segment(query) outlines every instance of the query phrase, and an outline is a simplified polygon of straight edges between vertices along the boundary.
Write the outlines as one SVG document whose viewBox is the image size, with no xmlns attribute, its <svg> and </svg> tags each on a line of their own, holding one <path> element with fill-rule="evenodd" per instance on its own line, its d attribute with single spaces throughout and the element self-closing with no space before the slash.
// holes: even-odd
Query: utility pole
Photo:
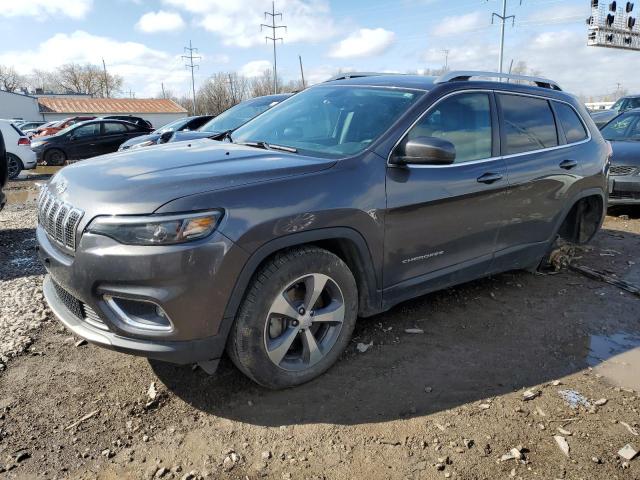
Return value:
<svg viewBox="0 0 640 480">
<path fill-rule="evenodd" d="M 302 88 L 305 89 L 306 87 L 306 86 L 303 67 L 302 60 L 301 56 L 299 54 L 299 60 L 301 76 L 302 84 Z"/>
<path fill-rule="evenodd" d="M 106 98 L 109 98 L 109 89 L 108 78 L 105 61 L 103 57 L 102 59 L 104 76 L 105 89 L 106 93 Z"/>
<path fill-rule="evenodd" d="M 161 81 L 162 95 L 163 99 L 166 99 L 165 91 L 164 87 L 164 83 L 162 82 Z"/>
<path fill-rule="evenodd" d="M 185 67 L 191 69 L 192 84 L 193 106 L 193 114 L 196 115 L 196 96 L 195 87 L 194 70 L 200 66 L 193 62 L 201 59 L 201 57 L 193 54 L 198 53 L 198 49 L 193 47 L 190 39 L 189 47 L 184 47 L 184 51 L 188 54 L 182 56 L 182 58 L 190 62 L 185 64 Z"/>
<path fill-rule="evenodd" d="M 283 44 L 283 38 L 277 36 L 278 29 L 283 28 L 287 31 L 287 25 L 276 25 L 276 17 L 279 17 L 282 22 L 282 13 L 276 13 L 275 8 L 275 3 L 273 0 L 272 5 L 272 12 L 264 12 L 265 20 L 266 20 L 268 16 L 271 17 L 271 25 L 265 24 L 261 24 L 261 29 L 266 28 L 271 30 L 271 37 L 266 35 L 265 39 L 267 42 L 272 40 L 273 46 L 274 67 L 273 71 L 274 77 L 274 94 L 278 94 L 277 65 L 277 56 L 276 47 L 277 41 L 281 41 Z"/>
<path fill-rule="evenodd" d="M 229 72 L 228 77 L 229 87 L 232 99 L 232 103 L 235 104 L 237 103 L 236 99 L 236 95 L 234 89 L 233 82 L 233 78 L 231 74 Z"/>
<path fill-rule="evenodd" d="M 445 55 L 445 61 L 444 68 L 445 72 L 448 71 L 448 59 L 450 51 L 449 49 L 446 49 L 442 50 Z"/>
<path fill-rule="evenodd" d="M 503 73 L 504 48 L 505 32 L 505 28 L 507 20 L 512 20 L 512 25 L 516 24 L 515 23 L 515 15 L 511 15 L 507 16 L 507 0 L 503 0 L 502 10 L 502 14 L 492 13 L 492 25 L 495 18 L 500 19 L 501 23 L 501 39 L 500 44 L 499 67 L 499 73 Z M 522 0 L 520 0 L 520 4 L 522 4 Z"/>
</svg>

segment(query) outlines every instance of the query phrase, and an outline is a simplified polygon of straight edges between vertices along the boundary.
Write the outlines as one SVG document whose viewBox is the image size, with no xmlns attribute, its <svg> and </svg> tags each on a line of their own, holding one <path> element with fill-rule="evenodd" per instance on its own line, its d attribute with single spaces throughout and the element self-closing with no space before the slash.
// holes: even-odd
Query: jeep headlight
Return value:
<svg viewBox="0 0 640 480">
<path fill-rule="evenodd" d="M 95 218 L 87 228 L 87 232 L 107 236 L 123 244 L 136 245 L 168 245 L 184 243 L 204 238 L 211 234 L 215 229 L 223 215 L 222 211 L 212 211 L 189 214 L 138 216 L 105 216 Z"/>
</svg>

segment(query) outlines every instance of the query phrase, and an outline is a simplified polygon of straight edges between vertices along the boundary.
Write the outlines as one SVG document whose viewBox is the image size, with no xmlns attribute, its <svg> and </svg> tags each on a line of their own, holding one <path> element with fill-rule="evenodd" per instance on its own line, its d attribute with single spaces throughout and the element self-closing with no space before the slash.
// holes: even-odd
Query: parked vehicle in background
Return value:
<svg viewBox="0 0 640 480">
<path fill-rule="evenodd" d="M 8 167 L 5 148 L 3 135 L 0 129 L 0 211 L 3 209 L 6 203 L 6 196 L 3 190 L 8 180 Z"/>
<path fill-rule="evenodd" d="M 603 137 L 611 143 L 613 152 L 609 174 L 609 205 L 640 205 L 640 108 L 623 113 L 607 124 L 601 130 Z"/>
<path fill-rule="evenodd" d="M 100 118 L 106 119 L 110 119 L 126 121 L 133 123 L 142 127 L 153 128 L 152 123 L 142 118 L 128 115 L 112 115 L 110 116 L 105 116 Z"/>
<path fill-rule="evenodd" d="M 232 131 L 257 116 L 288 98 L 293 94 L 278 94 L 253 98 L 242 102 L 228 109 L 208 122 L 196 131 L 186 131 L 176 132 L 165 142 L 176 142 L 204 138 L 215 137 L 225 132 Z"/>
<path fill-rule="evenodd" d="M 41 127 L 47 123 L 48 122 L 40 121 L 26 121 L 28 122 L 23 122 L 18 125 L 19 129 L 23 131 L 25 133 L 29 130 L 33 130 L 38 128 Z"/>
<path fill-rule="evenodd" d="M 141 136 L 127 141 L 120 146 L 119 150 L 127 150 L 131 148 L 136 148 L 154 145 L 161 143 L 161 138 L 169 139 L 173 132 L 182 131 L 190 131 L 198 129 L 214 117 L 210 115 L 202 115 L 183 118 L 170 123 L 154 131 L 148 135 Z"/>
<path fill-rule="evenodd" d="M 48 165 L 60 166 L 67 160 L 80 160 L 117 151 L 119 145 L 131 138 L 147 134 L 151 131 L 148 127 L 139 126 L 132 123 L 118 120 L 92 120 L 73 125 L 51 136 L 45 137 L 35 137 L 31 146 L 37 156 L 38 162 L 44 162 Z"/>
<path fill-rule="evenodd" d="M 536 269 L 560 237 L 574 243 L 588 242 L 600 227 L 605 214 L 610 148 L 581 104 L 550 80 L 484 72 L 449 72 L 438 78 L 415 75 L 381 75 L 338 79 L 308 88 L 224 136 L 224 141 L 197 140 L 120 153 L 60 170 L 43 189 L 39 202 L 40 221 L 37 230 L 39 254 L 48 272 L 42 289 L 53 312 L 76 335 L 108 348 L 178 363 L 198 363 L 211 372 L 225 349 L 237 367 L 259 384 L 276 389 L 305 383 L 329 369 L 348 345 L 357 318 L 378 314 L 412 297 L 511 269 Z M 531 82 L 537 86 L 485 80 L 489 77 Z M 59 228 L 55 219 L 66 218 Z"/>
<path fill-rule="evenodd" d="M 591 116 L 598 127 L 601 128 L 619 114 L 631 109 L 640 108 L 640 95 L 624 96 L 616 101 L 609 109 L 596 111 L 591 113 Z"/>
<path fill-rule="evenodd" d="M 26 170 L 33 169 L 37 166 L 35 153 L 31 149 L 31 142 L 29 138 L 24 135 L 22 131 L 14 125 L 12 121 L 4 120 L 0 120 L 0 130 L 3 136 L 6 153 L 6 158 L 8 169 L 8 175 L 9 179 L 14 179 L 19 175 L 22 170 Z"/>
<path fill-rule="evenodd" d="M 40 137 L 53 135 L 64 129 L 65 129 L 77 123 L 95 119 L 97 117 L 91 116 L 77 116 L 64 119 L 53 124 L 45 127 L 40 127 L 37 131 L 35 136 Z"/>
</svg>

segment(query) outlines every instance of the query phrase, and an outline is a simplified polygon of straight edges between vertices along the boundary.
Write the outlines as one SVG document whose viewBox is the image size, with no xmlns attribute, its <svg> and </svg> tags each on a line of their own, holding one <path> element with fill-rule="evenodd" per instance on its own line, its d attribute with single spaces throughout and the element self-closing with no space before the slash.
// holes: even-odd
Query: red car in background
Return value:
<svg viewBox="0 0 640 480">
<path fill-rule="evenodd" d="M 51 126 L 46 126 L 41 128 L 37 130 L 34 136 L 37 137 L 53 135 L 66 128 L 76 123 L 95 119 L 95 116 L 77 116 L 67 118 L 60 121 Z"/>
</svg>

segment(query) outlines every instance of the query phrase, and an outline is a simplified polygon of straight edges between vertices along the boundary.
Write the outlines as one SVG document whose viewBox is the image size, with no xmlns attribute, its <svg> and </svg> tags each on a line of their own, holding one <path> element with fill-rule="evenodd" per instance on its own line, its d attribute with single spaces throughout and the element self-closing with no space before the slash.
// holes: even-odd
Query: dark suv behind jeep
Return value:
<svg viewBox="0 0 640 480">
<path fill-rule="evenodd" d="M 225 350 L 241 371 L 262 385 L 278 389 L 306 382 L 328 369 L 347 346 L 357 317 L 371 316 L 415 296 L 510 269 L 535 269 L 559 236 L 576 243 L 586 242 L 599 230 L 605 210 L 610 149 L 583 106 L 550 80 L 512 76 L 519 84 L 486 80 L 501 75 L 478 72 L 452 72 L 442 77 L 369 75 L 338 79 L 306 89 L 217 141 L 208 139 L 110 155 L 65 167 L 41 192 L 37 233 L 40 255 L 48 271 L 44 286 L 47 301 L 60 320 L 74 333 L 106 348 L 178 363 L 198 362 L 210 372 Z"/>
</svg>

